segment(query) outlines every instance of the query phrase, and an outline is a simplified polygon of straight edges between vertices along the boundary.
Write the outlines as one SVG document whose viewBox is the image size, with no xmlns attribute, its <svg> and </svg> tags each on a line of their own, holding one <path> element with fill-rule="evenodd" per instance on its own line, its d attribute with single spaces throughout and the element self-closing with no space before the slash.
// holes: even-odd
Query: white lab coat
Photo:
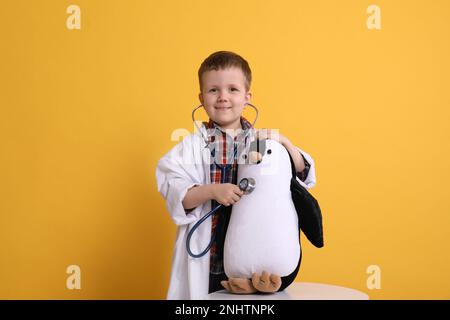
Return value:
<svg viewBox="0 0 450 320">
<path fill-rule="evenodd" d="M 172 261 L 172 268 L 167 299 L 204 299 L 208 296 L 210 257 L 209 252 L 200 258 L 191 258 L 186 251 L 186 240 L 189 229 L 203 216 L 211 210 L 211 201 L 207 201 L 187 214 L 182 203 L 188 189 L 195 185 L 210 184 L 210 153 L 199 131 L 187 136 L 159 160 L 156 171 L 156 177 L 158 190 L 165 200 L 168 211 L 177 226 L 177 231 Z M 211 219 L 206 219 L 191 237 L 191 249 L 195 254 L 203 251 L 209 243 L 211 236 Z M 316 182 L 314 162 L 310 155 L 297 148 L 311 165 L 309 173 L 304 182 L 297 178 L 300 183 L 307 188 L 313 187 Z M 208 134 L 204 125 L 199 128 L 205 137 Z"/>
</svg>

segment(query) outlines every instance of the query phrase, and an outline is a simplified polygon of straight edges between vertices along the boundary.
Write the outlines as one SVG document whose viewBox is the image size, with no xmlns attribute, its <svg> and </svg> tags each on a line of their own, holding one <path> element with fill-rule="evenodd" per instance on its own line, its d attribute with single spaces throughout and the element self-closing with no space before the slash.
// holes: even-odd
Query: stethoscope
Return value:
<svg viewBox="0 0 450 320">
<path fill-rule="evenodd" d="M 215 238 L 215 231 L 212 235 L 209 243 L 205 249 L 199 254 L 195 254 L 191 251 L 190 244 L 191 238 L 196 229 L 208 218 L 211 216 L 219 209 L 224 205 L 219 204 L 199 220 L 191 229 L 188 234 L 186 241 L 186 248 L 189 255 L 195 258 L 203 257 L 210 249 Z M 241 191 L 246 195 L 252 192 L 255 188 L 256 181 L 252 178 L 244 178 L 240 180 L 238 185 Z M 220 169 L 221 173 L 221 183 L 225 183 L 226 175 L 228 170 L 232 168 L 233 163 L 224 164 L 220 165 L 214 160 L 215 166 Z M 205 137 L 196 123 L 194 115 L 196 110 L 204 105 L 200 105 L 192 111 L 192 119 L 194 123 L 198 130 L 202 135 L 206 144 L 206 148 L 209 144 L 210 140 Z M 248 103 L 246 104 L 254 108 L 256 112 L 256 116 L 252 126 L 253 128 L 258 116 L 258 109 L 252 104 Z M 235 159 L 237 152 L 237 147 L 235 144 L 234 149 L 233 160 Z M 245 139 L 249 133 L 248 131 L 241 140 Z M 214 154 L 212 150 L 211 155 L 215 160 Z"/>
</svg>

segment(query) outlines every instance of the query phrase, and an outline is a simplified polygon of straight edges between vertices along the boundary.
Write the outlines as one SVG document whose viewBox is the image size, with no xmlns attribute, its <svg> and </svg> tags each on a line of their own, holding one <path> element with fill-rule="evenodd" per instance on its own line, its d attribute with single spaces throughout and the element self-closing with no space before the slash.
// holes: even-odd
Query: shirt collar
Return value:
<svg viewBox="0 0 450 320">
<path fill-rule="evenodd" d="M 225 133 L 225 131 L 215 122 L 211 119 L 208 120 L 210 121 L 204 123 L 207 129 L 212 129 L 216 128 Z M 241 116 L 240 119 L 240 120 L 243 132 L 244 131 L 248 129 L 253 128 L 251 124 L 245 117 Z"/>
</svg>

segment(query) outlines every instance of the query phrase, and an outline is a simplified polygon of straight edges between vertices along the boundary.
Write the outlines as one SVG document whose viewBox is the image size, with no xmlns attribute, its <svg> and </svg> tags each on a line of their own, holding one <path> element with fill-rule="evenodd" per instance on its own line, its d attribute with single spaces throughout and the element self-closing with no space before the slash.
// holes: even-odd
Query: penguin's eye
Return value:
<svg viewBox="0 0 450 320">
<path fill-rule="evenodd" d="M 247 159 L 247 155 L 245 154 L 241 157 L 243 157 L 243 159 Z"/>
<path fill-rule="evenodd" d="M 267 154 L 271 154 L 272 152 L 271 148 L 270 150 L 269 148 L 267 151 Z"/>
</svg>

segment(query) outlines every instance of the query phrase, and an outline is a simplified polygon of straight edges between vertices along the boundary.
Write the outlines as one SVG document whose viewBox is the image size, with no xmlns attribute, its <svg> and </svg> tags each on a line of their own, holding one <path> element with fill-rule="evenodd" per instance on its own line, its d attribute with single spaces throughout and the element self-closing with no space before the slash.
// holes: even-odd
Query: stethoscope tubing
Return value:
<svg viewBox="0 0 450 320">
<path fill-rule="evenodd" d="M 205 255 L 210 249 L 215 238 L 215 232 L 214 232 L 208 245 L 205 249 L 205 250 L 198 254 L 194 254 L 191 250 L 190 248 L 190 244 L 191 238 L 195 230 L 208 218 L 212 215 L 220 208 L 224 205 L 220 204 L 199 220 L 192 228 L 189 232 L 187 238 L 186 243 L 186 247 L 188 254 L 194 258 L 199 258 Z"/>
<path fill-rule="evenodd" d="M 200 253 L 199 254 L 195 254 L 191 251 L 190 246 L 191 237 L 195 231 L 205 220 L 211 216 L 219 209 L 224 205 L 220 204 L 217 206 L 200 219 L 193 227 L 189 230 L 186 242 L 186 247 L 188 254 L 194 258 L 199 258 L 205 255 L 209 250 L 210 249 L 215 238 L 216 233 L 214 232 L 211 237 L 211 239 L 209 243 L 205 249 Z M 223 184 L 225 181 L 226 176 L 228 167 L 229 168 L 231 168 L 232 164 L 228 164 L 224 166 L 218 165 L 216 162 L 216 166 L 218 166 L 221 171 L 221 183 Z"/>
</svg>

